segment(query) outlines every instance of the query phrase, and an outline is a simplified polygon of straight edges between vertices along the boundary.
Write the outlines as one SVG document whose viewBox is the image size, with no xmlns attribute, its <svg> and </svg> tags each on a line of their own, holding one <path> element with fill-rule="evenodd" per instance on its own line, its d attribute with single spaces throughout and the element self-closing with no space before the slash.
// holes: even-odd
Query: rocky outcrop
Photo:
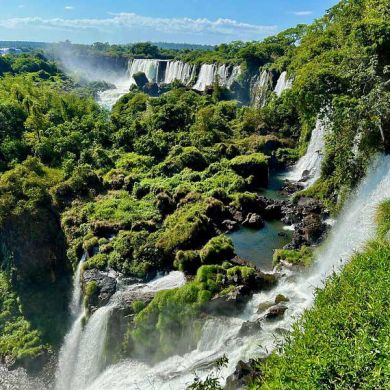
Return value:
<svg viewBox="0 0 390 390">
<path fill-rule="evenodd" d="M 258 377 L 258 373 L 255 367 L 257 362 L 253 359 L 250 359 L 247 363 L 241 360 L 238 362 L 234 373 L 227 378 L 226 383 L 224 390 L 239 390 L 247 388 L 248 385 Z"/>
<path fill-rule="evenodd" d="M 82 276 L 82 282 L 83 288 L 87 293 L 87 303 L 90 311 L 93 312 L 98 308 L 107 304 L 110 299 L 116 291 L 117 283 L 116 279 L 96 269 L 85 270 Z M 93 286 L 89 291 L 88 286 Z"/>
</svg>

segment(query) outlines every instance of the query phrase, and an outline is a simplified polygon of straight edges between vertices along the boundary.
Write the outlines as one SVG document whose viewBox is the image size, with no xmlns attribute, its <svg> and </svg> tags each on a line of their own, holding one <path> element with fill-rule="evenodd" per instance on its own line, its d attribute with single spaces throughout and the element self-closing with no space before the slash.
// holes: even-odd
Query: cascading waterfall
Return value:
<svg viewBox="0 0 390 390">
<path fill-rule="evenodd" d="M 220 65 L 214 64 L 202 64 L 198 77 L 197 81 L 193 88 L 194 89 L 200 91 L 204 91 L 207 87 L 211 86 L 218 81 L 220 85 L 229 88 L 231 87 L 233 83 L 239 76 L 241 71 L 239 66 L 233 66 L 224 64 Z"/>
<path fill-rule="evenodd" d="M 96 310 L 89 319 L 87 325 L 83 328 L 83 321 L 86 313 L 81 301 L 81 290 L 76 282 L 80 278 L 81 270 L 81 261 L 75 275 L 74 281 L 73 297 L 72 302 L 79 302 L 79 306 L 78 315 L 74 322 L 70 331 L 65 338 L 64 344 L 60 352 L 59 362 L 56 377 L 55 390 L 83 390 L 99 375 L 106 365 L 105 353 L 107 329 L 112 311 L 126 298 L 126 294 L 136 291 L 141 294 L 154 292 L 176 288 L 185 284 L 186 280 L 184 274 L 178 271 L 173 271 L 167 275 L 158 277 L 154 280 L 145 284 L 135 284 L 128 286 L 123 286 L 123 290 L 118 291 L 110 300 L 109 304 Z"/>
<path fill-rule="evenodd" d="M 279 78 L 275 87 L 274 91 L 278 97 L 280 97 L 284 91 L 291 88 L 292 86 L 292 80 L 287 78 L 287 72 L 285 71 L 283 72 L 282 72 Z"/>
<path fill-rule="evenodd" d="M 164 84 L 169 84 L 176 80 L 178 80 L 187 86 L 192 80 L 196 66 L 186 63 L 182 61 L 168 61 L 166 67 L 165 71 Z"/>
<path fill-rule="evenodd" d="M 272 86 L 272 75 L 270 71 L 264 70 L 257 78 L 252 88 L 251 93 L 251 104 L 258 108 L 264 107 L 266 103 L 267 99 L 267 93 L 271 90 Z"/>
<path fill-rule="evenodd" d="M 320 178 L 321 172 L 321 164 L 323 160 L 325 144 L 325 134 L 329 125 L 328 119 L 317 119 L 316 126 L 312 132 L 310 141 L 305 155 L 301 157 L 291 171 L 287 173 L 286 179 L 291 181 L 302 182 L 306 188 L 307 187 L 315 183 Z"/>
<path fill-rule="evenodd" d="M 315 264 L 308 272 L 296 276 L 288 270 L 275 289 L 255 295 L 240 317 L 226 318 L 211 318 L 205 323 L 197 349 L 183 356 L 174 356 L 152 367 L 134 360 L 128 360 L 107 368 L 90 386 L 88 390 L 161 389 L 183 389 L 193 381 L 194 371 L 203 379 L 208 374 L 211 362 L 224 354 L 229 358 L 228 367 L 221 372 L 225 379 L 232 371 L 239 360 L 246 360 L 255 356 L 264 356 L 275 348 L 275 340 L 282 329 L 289 330 L 295 319 L 313 304 L 315 288 L 323 286 L 324 279 L 334 271 L 338 271 L 343 264 L 350 259 L 354 252 L 361 249 L 367 241 L 375 236 L 375 226 L 374 219 L 376 207 L 385 200 L 390 198 L 390 156 L 379 156 L 370 167 L 367 175 L 346 204 L 331 233 L 315 255 Z M 277 294 L 283 294 L 289 298 L 288 308 L 282 320 L 274 322 L 262 321 L 262 330 L 251 336 L 241 337 L 239 332 L 243 322 L 260 320 L 262 314 L 257 314 L 257 308 L 260 303 L 273 302 Z"/>
<path fill-rule="evenodd" d="M 59 354 L 58 365 L 56 373 L 56 381 L 55 388 L 58 390 L 69 390 L 70 388 L 72 376 L 75 368 L 76 360 L 71 358 L 77 355 L 82 334 L 83 323 L 82 324 L 85 313 L 82 302 L 81 279 L 80 281 L 82 267 L 83 263 L 88 255 L 84 254 L 75 272 L 73 282 L 73 292 L 70 306 L 73 322 L 71 329 L 66 336 L 62 347 Z"/>
</svg>

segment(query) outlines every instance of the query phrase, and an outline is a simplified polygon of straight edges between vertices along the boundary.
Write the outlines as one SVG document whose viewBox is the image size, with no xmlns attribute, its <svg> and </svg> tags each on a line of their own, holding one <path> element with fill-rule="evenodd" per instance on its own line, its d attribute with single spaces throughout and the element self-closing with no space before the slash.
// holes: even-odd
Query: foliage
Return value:
<svg viewBox="0 0 390 390">
<path fill-rule="evenodd" d="M 276 265 L 282 261 L 285 261 L 291 264 L 298 265 L 308 266 L 312 263 L 313 257 L 313 252 L 310 247 L 302 246 L 299 250 L 277 249 L 274 251 L 273 260 L 273 264 Z"/>
</svg>

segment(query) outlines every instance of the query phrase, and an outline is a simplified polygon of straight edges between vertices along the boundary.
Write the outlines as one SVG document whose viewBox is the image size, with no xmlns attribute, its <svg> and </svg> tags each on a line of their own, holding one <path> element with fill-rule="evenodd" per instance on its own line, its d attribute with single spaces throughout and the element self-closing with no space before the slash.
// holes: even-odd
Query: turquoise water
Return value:
<svg viewBox="0 0 390 390">
<path fill-rule="evenodd" d="M 272 258 L 274 249 L 278 249 L 289 243 L 291 240 L 291 231 L 283 230 L 284 224 L 278 220 L 273 222 L 267 222 L 263 228 L 259 230 L 245 227 L 241 227 L 238 231 L 228 234 L 234 243 L 236 254 L 239 256 L 256 264 L 261 270 L 268 271 L 272 271 Z M 277 233 L 284 233 L 286 236 L 281 236 Z"/>
</svg>

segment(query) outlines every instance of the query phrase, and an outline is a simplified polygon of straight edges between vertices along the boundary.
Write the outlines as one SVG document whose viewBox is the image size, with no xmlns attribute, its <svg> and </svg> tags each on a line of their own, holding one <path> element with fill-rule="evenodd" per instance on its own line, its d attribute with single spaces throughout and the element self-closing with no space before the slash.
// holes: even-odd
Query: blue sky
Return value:
<svg viewBox="0 0 390 390">
<path fill-rule="evenodd" d="M 124 43 L 142 41 L 159 41 L 214 44 L 236 40 L 258 40 L 299 23 L 309 23 L 316 18 L 322 16 L 325 11 L 335 4 L 338 0 L 64 0 L 0 0 L 0 40 L 29 40 L 50 42 L 69 39 L 73 42 L 90 43 L 97 41 L 116 43 Z"/>
</svg>

